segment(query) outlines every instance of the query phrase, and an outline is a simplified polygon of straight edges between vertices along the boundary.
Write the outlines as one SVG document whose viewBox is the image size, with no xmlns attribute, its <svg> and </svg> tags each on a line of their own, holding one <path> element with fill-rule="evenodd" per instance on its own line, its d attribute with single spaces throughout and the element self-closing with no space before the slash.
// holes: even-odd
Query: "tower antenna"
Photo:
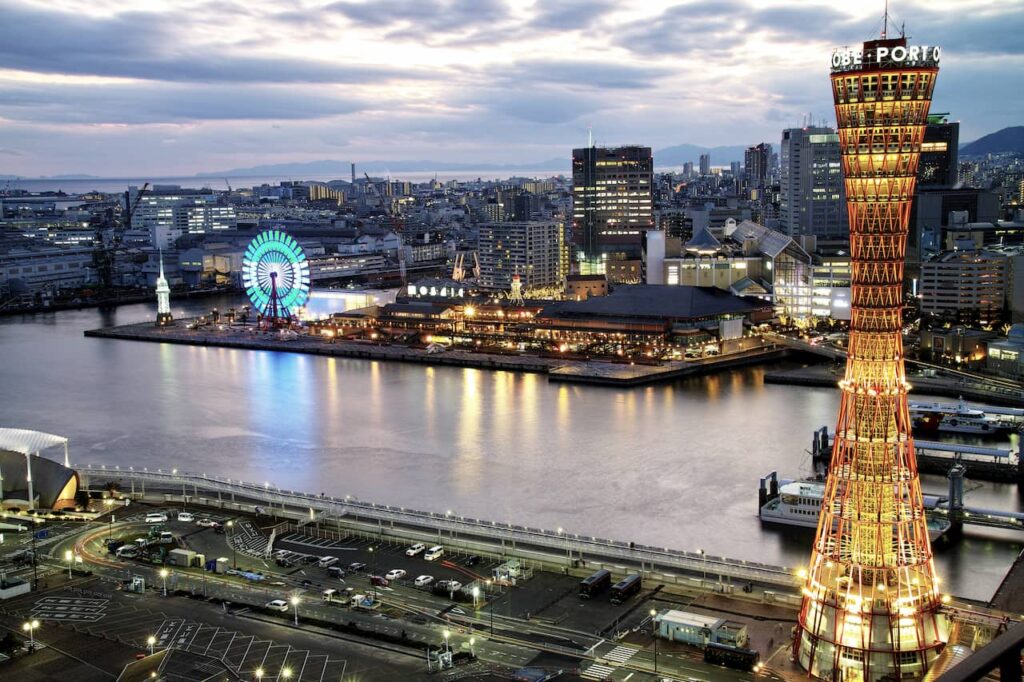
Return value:
<svg viewBox="0 0 1024 682">
<path fill-rule="evenodd" d="M 883 20 L 883 27 L 881 37 L 883 40 L 887 38 L 887 34 L 889 18 L 888 5 L 888 0 L 885 0 L 885 6 Z"/>
<path fill-rule="evenodd" d="M 593 139 L 592 130 L 592 126 L 588 126 L 588 148 L 594 146 Z"/>
</svg>

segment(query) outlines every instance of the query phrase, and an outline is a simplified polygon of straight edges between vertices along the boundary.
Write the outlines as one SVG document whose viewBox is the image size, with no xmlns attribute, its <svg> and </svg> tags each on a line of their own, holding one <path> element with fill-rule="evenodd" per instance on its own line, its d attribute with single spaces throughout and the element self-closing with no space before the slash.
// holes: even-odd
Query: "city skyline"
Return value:
<svg viewBox="0 0 1024 682">
<path fill-rule="evenodd" d="M 528 163 L 558 157 L 585 140 L 590 125 L 599 144 L 638 143 L 660 148 L 685 142 L 705 146 L 777 143 L 782 129 L 799 125 L 809 116 L 832 123 L 828 85 L 800 77 L 802 71 L 826 68 L 831 48 L 875 35 L 881 23 L 882 6 L 840 10 L 826 4 L 704 3 L 564 3 L 542 8 L 530 3 L 468 2 L 305 3 L 300 9 L 280 11 L 273 5 L 224 6 L 200 1 L 159 10 L 122 12 L 116 3 L 65 1 L 54 3 L 21 2 L 7 7 L 0 33 L 0 121 L 0 173 L 29 176 L 79 172 L 105 176 L 140 174 L 174 175 L 270 163 L 300 162 L 329 158 L 348 160 L 430 158 L 443 162 Z M 981 0 L 966 4 L 905 2 L 894 8 L 897 19 L 909 17 L 908 35 L 922 34 L 944 47 L 949 66 L 934 106 L 962 123 L 961 139 L 967 141 L 1016 123 L 1022 95 L 997 86 L 996 76 L 1024 66 L 1024 52 L 1014 38 L 1024 26 L 1024 8 Z"/>
</svg>

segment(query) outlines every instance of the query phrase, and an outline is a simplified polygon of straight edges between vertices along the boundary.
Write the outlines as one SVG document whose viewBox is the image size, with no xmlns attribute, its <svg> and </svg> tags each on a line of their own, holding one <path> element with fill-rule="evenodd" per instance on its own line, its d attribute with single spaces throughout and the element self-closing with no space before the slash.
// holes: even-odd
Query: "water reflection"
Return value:
<svg viewBox="0 0 1024 682">
<path fill-rule="evenodd" d="M 834 423 L 839 398 L 835 390 L 763 385 L 763 370 L 753 368 L 633 390 L 555 384 L 537 375 L 272 353 L 87 339 L 80 332 L 108 322 L 139 321 L 153 314 L 148 306 L 132 306 L 113 311 L 78 311 L 0 322 L 0 383 L 14 396 L 0 407 L 3 424 L 69 435 L 75 461 L 187 469 L 312 491 L 434 510 L 452 509 L 468 515 L 609 537 L 796 566 L 807 559 L 809 536 L 762 528 L 756 516 L 758 478 L 772 469 L 793 477 L 809 471 L 808 447 L 811 430 Z M 983 599 L 989 596 L 1021 547 L 1016 535 L 972 531 L 961 545 L 937 548 L 938 571 L 955 592 Z M 1020 510 L 1024 503 L 1018 487 L 982 483 L 967 494 L 969 505 Z M 926 491 L 944 491 L 943 477 L 924 477 Z M 232 302 L 204 302 L 199 310 Z"/>
</svg>

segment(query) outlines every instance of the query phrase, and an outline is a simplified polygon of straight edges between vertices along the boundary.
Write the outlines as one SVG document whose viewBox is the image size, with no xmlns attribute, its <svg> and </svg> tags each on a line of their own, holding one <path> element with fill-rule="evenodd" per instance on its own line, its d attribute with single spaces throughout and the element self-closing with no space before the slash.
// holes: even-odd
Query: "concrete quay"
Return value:
<svg viewBox="0 0 1024 682">
<path fill-rule="evenodd" d="M 1024 390 L 1015 391 L 992 385 L 986 388 L 956 379 L 910 375 L 908 380 L 912 387 L 911 395 L 932 395 L 969 400 L 995 405 L 1018 407 L 1024 402 Z M 833 364 L 817 364 L 805 367 L 767 372 L 764 377 L 765 384 L 773 384 L 836 388 L 844 373 Z"/>
<path fill-rule="evenodd" d="M 582 535 L 563 531 L 540 529 L 444 513 L 420 511 L 344 498 L 327 497 L 231 479 L 174 471 L 125 469 L 100 465 L 76 466 L 84 489 L 100 491 L 116 481 L 122 494 L 153 504 L 188 503 L 253 515 L 259 506 L 263 514 L 305 525 L 315 522 L 318 526 L 375 535 L 379 539 L 442 544 L 468 552 L 527 561 L 536 568 L 563 573 L 577 572 L 587 574 L 604 567 L 619 575 L 637 571 L 652 580 L 683 589 L 706 589 L 739 596 L 748 582 L 750 591 L 744 597 L 785 605 L 798 606 L 800 582 L 793 568 Z"/>
<path fill-rule="evenodd" d="M 773 345 L 695 360 L 666 362 L 661 364 L 637 364 L 571 360 L 555 357 L 448 350 L 442 353 L 428 353 L 425 349 L 365 342 L 330 340 L 304 335 L 285 339 L 272 333 L 256 332 L 254 327 L 230 328 L 222 331 L 209 327 L 189 330 L 185 327 L 186 321 L 181 320 L 173 327 L 157 327 L 150 322 L 85 331 L 87 337 L 254 350 L 282 351 L 334 357 L 340 357 L 545 374 L 552 381 L 618 386 L 632 386 L 671 380 L 733 367 L 778 360 L 790 353 L 788 349 Z"/>
</svg>

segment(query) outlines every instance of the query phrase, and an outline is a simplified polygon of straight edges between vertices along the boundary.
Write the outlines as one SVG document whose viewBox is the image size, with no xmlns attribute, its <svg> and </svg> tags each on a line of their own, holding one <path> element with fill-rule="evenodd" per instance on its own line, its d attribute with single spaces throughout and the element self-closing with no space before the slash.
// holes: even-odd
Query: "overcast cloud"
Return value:
<svg viewBox="0 0 1024 682">
<path fill-rule="evenodd" d="M 172 3 L 125 3 L 120 0 L 8 0 L 0 14 L 0 173 L 28 176 L 80 172 L 106 176 L 163 176 L 287 161 L 421 159 L 470 163 L 525 163 L 565 157 L 585 139 L 590 125 L 599 143 L 638 142 L 661 148 L 685 142 L 710 146 L 777 142 L 783 127 L 800 125 L 808 116 L 833 121 L 828 80 L 829 52 L 834 45 L 855 45 L 880 31 L 882 3 L 751 0 L 656 2 L 652 0 L 361 0 L 278 2 L 259 0 L 182 0 Z M 933 108 L 961 121 L 961 140 L 967 141 L 1009 125 L 1024 125 L 1024 2 L 997 0 L 903 0 L 898 15 L 913 43 L 943 46 L 943 61 Z"/>
</svg>

